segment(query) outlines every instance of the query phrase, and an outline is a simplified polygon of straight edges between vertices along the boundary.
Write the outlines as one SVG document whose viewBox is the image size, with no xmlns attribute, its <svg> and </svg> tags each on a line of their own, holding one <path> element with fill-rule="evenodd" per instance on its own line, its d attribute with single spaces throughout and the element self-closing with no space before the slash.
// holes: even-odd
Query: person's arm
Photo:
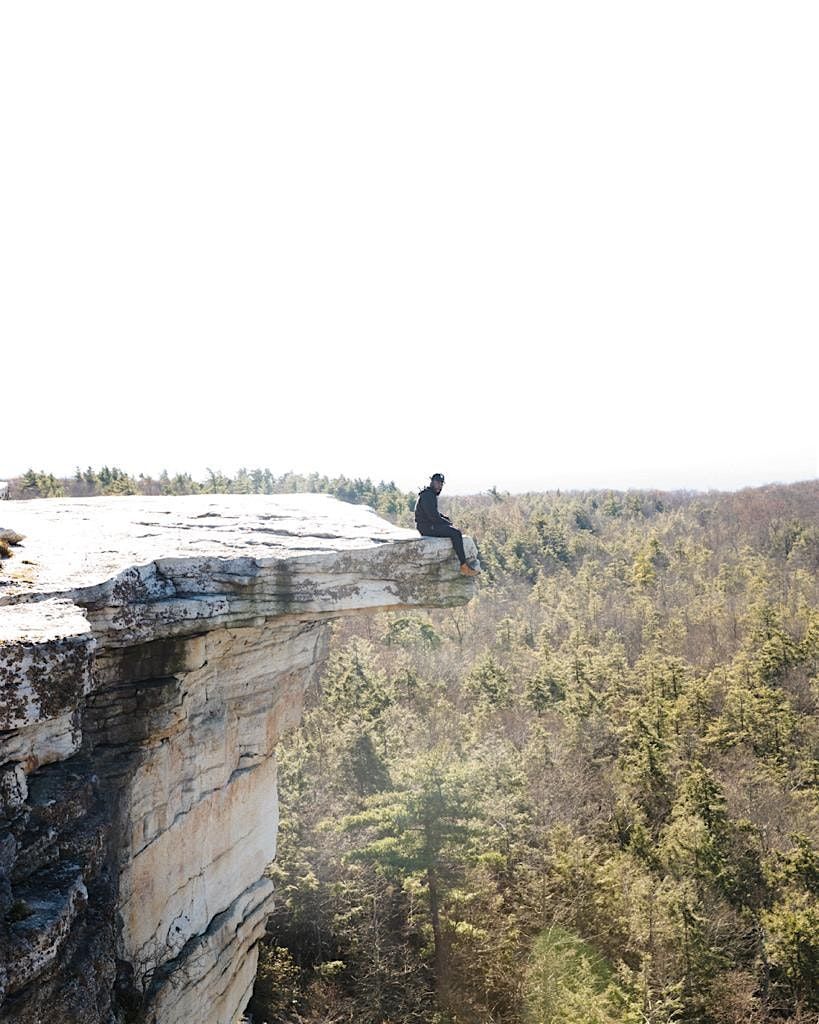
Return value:
<svg viewBox="0 0 819 1024">
<path fill-rule="evenodd" d="M 419 500 L 420 505 L 423 513 L 430 526 L 434 526 L 441 518 L 437 508 L 437 501 L 436 497 L 432 491 L 428 490 L 421 493 Z"/>
<path fill-rule="evenodd" d="M 451 519 L 438 511 L 438 497 L 433 493 L 430 495 L 433 500 L 431 504 L 434 506 L 434 521 L 439 522 L 443 522 L 451 526 Z"/>
</svg>

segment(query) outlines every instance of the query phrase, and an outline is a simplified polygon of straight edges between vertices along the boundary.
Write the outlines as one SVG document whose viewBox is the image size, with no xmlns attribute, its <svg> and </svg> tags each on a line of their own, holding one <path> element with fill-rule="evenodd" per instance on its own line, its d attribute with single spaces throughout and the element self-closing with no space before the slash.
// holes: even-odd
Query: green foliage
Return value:
<svg viewBox="0 0 819 1024">
<path fill-rule="evenodd" d="M 525 1001 L 525 1021 L 529 1024 L 624 1024 L 638 1019 L 630 996 L 618 980 L 611 967 L 596 951 L 579 937 L 557 926 L 553 926 L 537 937 L 526 976 Z"/>
<path fill-rule="evenodd" d="M 553 668 L 547 662 L 540 665 L 536 672 L 529 677 L 526 683 L 524 698 L 526 703 L 536 714 L 541 715 L 550 707 L 564 698 L 565 690 Z"/>
<path fill-rule="evenodd" d="M 819 1009 L 819 995 L 816 984 L 819 973 L 819 853 L 808 835 L 794 833 L 789 837 L 792 844 L 789 849 L 776 851 L 766 865 L 767 880 L 775 896 L 770 908 L 762 912 L 761 919 L 765 934 L 766 955 L 773 968 L 774 981 L 787 995 L 788 999 L 813 1009 Z"/>
<path fill-rule="evenodd" d="M 769 869 L 769 876 L 772 884 L 788 889 L 802 888 L 810 895 L 819 897 L 819 853 L 807 835 L 797 833 L 790 836 L 793 845 L 790 850 L 776 853 L 772 864 Z"/>
<path fill-rule="evenodd" d="M 65 493 L 61 482 L 56 479 L 53 474 L 47 474 L 43 471 L 35 471 L 29 468 L 20 480 L 10 480 L 10 497 L 32 498 L 62 497 Z"/>
<path fill-rule="evenodd" d="M 394 874 L 401 882 L 413 875 L 426 877 L 431 869 L 439 874 L 450 870 L 453 862 L 463 857 L 470 834 L 469 822 L 474 813 L 470 806 L 467 780 L 461 765 L 451 763 L 447 750 L 433 750 L 401 766 L 401 788 L 367 798 L 365 808 L 358 813 L 346 817 L 339 823 L 342 829 L 367 836 L 349 855 L 351 860 L 363 860 L 377 865 L 386 872 Z"/>
<path fill-rule="evenodd" d="M 359 719 L 371 722 L 376 720 L 389 705 L 390 699 L 383 674 L 379 672 L 374 658 L 372 645 L 364 639 L 355 638 L 348 646 L 329 659 L 323 683 L 324 696 L 329 705 L 339 716 L 346 717 L 354 716 Z"/>
<path fill-rule="evenodd" d="M 795 999 L 811 1009 L 819 1009 L 819 989 L 816 984 L 819 973 L 819 900 L 805 892 L 788 891 L 769 911 L 763 913 L 762 919 L 766 932 L 766 945 L 769 960 L 776 970 L 780 983 L 792 990 Z"/>
<path fill-rule="evenodd" d="M 267 1019 L 273 1015 L 283 1014 L 290 1010 L 297 1001 L 299 977 L 300 972 L 288 949 L 275 945 L 261 944 L 254 990 L 253 999 L 249 1007 L 250 1012 L 259 1016 L 259 1019 Z"/>
<path fill-rule="evenodd" d="M 465 680 L 465 690 L 476 698 L 478 702 L 492 708 L 500 708 L 508 705 L 511 692 L 509 680 L 506 673 L 490 651 L 485 651 L 474 663 Z"/>
<path fill-rule="evenodd" d="M 403 648 L 421 647 L 426 650 L 434 649 L 440 646 L 442 639 L 431 624 L 415 616 L 399 616 L 391 620 L 387 630 L 380 641 L 388 646 L 395 646 Z"/>
</svg>

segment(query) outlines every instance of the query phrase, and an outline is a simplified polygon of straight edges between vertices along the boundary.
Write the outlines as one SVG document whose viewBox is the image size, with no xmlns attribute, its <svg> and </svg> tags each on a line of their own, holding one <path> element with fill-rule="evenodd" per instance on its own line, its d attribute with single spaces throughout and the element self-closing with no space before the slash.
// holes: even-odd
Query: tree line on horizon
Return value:
<svg viewBox="0 0 819 1024">
<path fill-rule="evenodd" d="M 239 469 L 233 478 L 217 470 L 208 469 L 206 480 L 196 481 L 190 473 L 169 474 L 164 469 L 157 478 L 142 474 L 135 476 L 116 466 L 106 466 L 96 469 L 88 466 L 84 471 L 78 467 L 72 477 L 59 477 L 41 470 L 28 469 L 22 476 L 9 479 L 8 498 L 20 500 L 47 498 L 111 496 L 123 495 L 176 496 L 199 494 L 241 494 L 328 493 L 341 500 L 353 503 L 371 505 L 378 513 L 396 521 L 409 522 L 416 495 L 401 491 L 394 482 L 374 482 L 369 478 L 330 477 L 317 472 L 302 474 L 289 471 L 277 476 L 269 468 Z"/>
<path fill-rule="evenodd" d="M 8 478 L 8 498 L 15 500 L 130 495 L 163 496 L 181 496 L 197 494 L 245 494 L 328 493 L 341 500 L 357 504 L 366 504 L 398 525 L 412 526 L 417 491 L 403 491 L 392 481 L 375 483 L 371 478 L 333 477 L 318 472 L 300 473 L 289 471 L 276 475 L 268 468 L 240 468 L 234 477 L 217 470 L 208 469 L 205 480 L 197 480 L 189 473 L 170 474 L 165 469 L 156 477 L 142 473 L 135 475 L 119 467 L 103 465 L 99 470 L 90 466 L 83 470 L 78 466 L 71 477 L 60 477 L 50 472 L 30 468 L 21 476 Z M 701 496 L 705 497 L 729 493 L 739 494 L 764 493 L 787 485 L 774 484 L 758 487 L 749 487 L 737 492 L 645 489 L 583 489 L 534 492 L 573 495 L 581 502 L 588 501 L 605 516 L 618 517 L 622 512 L 633 513 L 654 506 L 657 511 Z M 472 495 L 467 498 L 492 503 L 500 502 L 512 496 L 493 485 L 480 495 Z M 443 502 L 457 500 L 457 496 L 444 496 Z"/>
</svg>

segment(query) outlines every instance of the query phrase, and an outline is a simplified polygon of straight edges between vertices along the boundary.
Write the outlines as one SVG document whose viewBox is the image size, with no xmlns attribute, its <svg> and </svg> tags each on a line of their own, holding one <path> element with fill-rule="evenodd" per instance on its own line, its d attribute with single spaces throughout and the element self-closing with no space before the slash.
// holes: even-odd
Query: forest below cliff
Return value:
<svg viewBox="0 0 819 1024">
<path fill-rule="evenodd" d="M 819 730 L 817 719 L 819 644 L 819 482 L 726 493 L 584 492 L 442 498 L 441 507 L 478 543 L 483 570 L 474 600 L 463 609 L 356 616 L 337 625 L 330 659 L 298 728 L 280 748 L 281 825 L 278 857 L 269 870 L 280 896 L 262 947 L 252 1010 L 254 1024 L 668 1024 L 679 1021 L 713 1024 L 815 1023 L 819 1018 Z M 253 471 L 195 482 L 188 476 L 155 480 L 105 468 L 63 480 L 32 471 L 10 483 L 13 498 L 70 494 L 324 491 L 371 506 L 400 525 L 411 525 L 413 497 L 389 483 Z"/>
<path fill-rule="evenodd" d="M 478 541 L 484 571 L 476 598 L 464 609 L 425 613 L 396 613 L 346 621 L 338 628 L 330 660 L 302 724 L 281 749 L 279 855 L 270 870 L 280 897 L 262 953 L 253 1009 L 255 1022 L 590 1024 L 689 1021 L 717 1024 L 817 1021 L 819 958 L 819 731 L 817 724 L 819 485 L 813 483 L 724 494 L 586 493 L 470 497 L 441 502 L 451 517 Z"/>
</svg>

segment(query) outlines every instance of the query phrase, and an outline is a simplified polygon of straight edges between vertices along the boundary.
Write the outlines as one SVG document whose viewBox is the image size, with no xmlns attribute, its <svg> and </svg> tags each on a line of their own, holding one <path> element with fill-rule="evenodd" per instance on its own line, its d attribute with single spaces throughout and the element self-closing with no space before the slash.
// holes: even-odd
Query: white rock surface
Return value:
<svg viewBox="0 0 819 1024">
<path fill-rule="evenodd" d="M 60 851 L 59 828 L 79 835 L 71 807 L 85 807 L 89 839 L 70 841 L 88 858 L 82 869 L 90 899 L 112 843 L 118 928 L 116 958 L 130 966 L 133 993 L 145 992 L 144 1019 L 164 1023 L 229 1024 L 242 1009 L 252 989 L 258 943 L 272 896 L 263 872 L 275 853 L 277 813 L 275 746 L 282 731 L 299 722 L 304 691 L 326 657 L 330 618 L 359 609 L 463 604 L 471 598 L 475 583 L 461 575 L 450 542 L 392 527 L 366 508 L 310 494 L 279 496 L 212 496 L 9 502 L 8 518 L 25 537 L 0 572 L 0 730 L 0 763 L 11 814 L 22 815 L 45 783 L 25 787 L 63 761 L 70 773 L 51 784 L 67 816 L 52 814 L 38 849 Z M 72 899 L 72 914 L 45 939 L 49 958 L 43 959 L 34 932 L 12 968 L 15 987 L 25 989 L 27 971 L 36 961 L 39 985 L 44 985 L 44 964 L 59 959 L 59 947 L 82 904 Z M 95 825 L 93 793 L 117 811 Z M 71 794 L 82 771 L 92 772 L 81 803 Z M 474 544 L 465 537 L 467 555 L 475 556 Z"/>
<path fill-rule="evenodd" d="M 276 560 L 295 555 L 360 549 L 400 539 L 417 539 L 416 532 L 400 529 L 377 517 L 369 507 L 348 504 L 323 494 L 297 494 L 289 495 L 200 495 L 168 498 L 133 496 L 63 500 L 45 499 L 9 502 L 3 513 L 25 537 L 25 557 L 37 568 L 33 575 L 22 572 L 15 580 L 15 590 L 51 594 L 89 591 L 95 586 L 113 580 L 126 570 L 162 559 L 251 559 Z"/>
</svg>

